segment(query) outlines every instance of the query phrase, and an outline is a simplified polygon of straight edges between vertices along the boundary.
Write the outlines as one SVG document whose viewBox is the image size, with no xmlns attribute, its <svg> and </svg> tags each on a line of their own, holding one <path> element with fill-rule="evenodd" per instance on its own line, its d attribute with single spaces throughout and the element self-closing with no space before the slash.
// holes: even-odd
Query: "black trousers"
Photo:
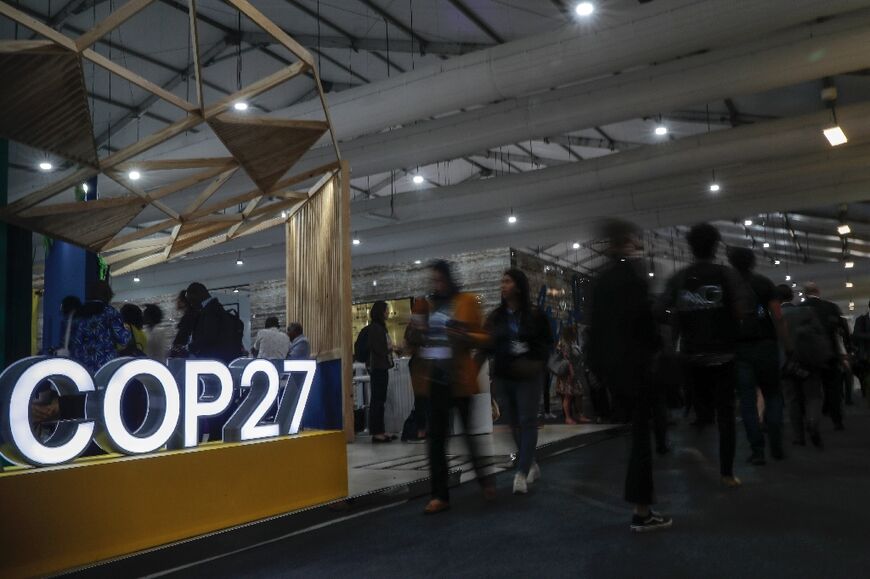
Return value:
<svg viewBox="0 0 870 579">
<path fill-rule="evenodd" d="M 437 367 L 433 369 L 429 402 L 430 417 L 428 445 L 431 475 L 431 497 L 449 502 L 447 446 L 449 431 L 450 413 L 452 406 L 457 408 L 464 427 L 466 441 L 470 451 L 473 465 L 477 475 L 478 482 L 483 486 L 494 484 L 494 477 L 483 475 L 482 436 L 468 435 L 470 397 L 453 397 L 447 371 Z"/>
<path fill-rule="evenodd" d="M 543 374 L 542 384 L 543 392 L 543 412 L 548 415 L 551 411 L 550 389 L 551 383 L 551 375 L 549 371 L 545 371 Z"/>
<path fill-rule="evenodd" d="M 385 426 L 384 417 L 389 377 L 387 369 L 371 369 L 369 373 L 370 377 L 371 397 L 369 411 L 369 430 L 371 435 L 381 435 L 385 433 Z"/>
<path fill-rule="evenodd" d="M 832 365 L 822 370 L 821 374 L 824 396 L 823 411 L 829 416 L 835 425 L 843 425 L 843 374 L 840 368 L 836 365 Z"/>
<path fill-rule="evenodd" d="M 648 369 L 642 364 L 627 364 L 622 367 L 609 369 L 605 382 L 622 414 L 631 423 L 631 439 L 625 483 L 625 500 L 631 504 L 646 505 L 654 504 L 655 500 L 652 470 L 652 432 L 650 422 L 653 416 L 654 398 Z"/>
<path fill-rule="evenodd" d="M 702 365 L 692 365 L 689 370 L 696 413 L 699 421 L 706 423 L 712 422 L 714 411 L 718 425 L 719 437 L 720 470 L 721 476 L 732 476 L 736 442 L 735 402 L 736 394 L 736 378 L 734 361 L 723 364 L 706 366 Z"/>
</svg>

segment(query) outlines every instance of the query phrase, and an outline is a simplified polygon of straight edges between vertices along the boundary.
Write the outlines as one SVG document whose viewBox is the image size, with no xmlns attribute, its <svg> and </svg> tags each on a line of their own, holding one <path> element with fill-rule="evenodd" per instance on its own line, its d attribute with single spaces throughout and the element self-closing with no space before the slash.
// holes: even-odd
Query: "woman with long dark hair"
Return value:
<svg viewBox="0 0 870 579">
<path fill-rule="evenodd" d="M 370 376 L 371 396 L 369 415 L 369 428 L 373 443 L 380 443 L 391 442 L 394 438 L 385 432 L 384 414 L 389 380 L 389 369 L 393 367 L 391 342 L 386 325 L 388 307 L 385 301 L 377 301 L 371 307 L 368 334 L 370 358 L 367 364 Z"/>
<path fill-rule="evenodd" d="M 176 299 L 176 310 L 182 315 L 176 327 L 177 331 L 170 350 L 170 357 L 185 358 L 189 356 L 188 347 L 193 330 L 196 324 L 198 314 L 198 310 L 191 305 L 188 299 L 186 290 L 181 290 Z"/>
<path fill-rule="evenodd" d="M 540 470 L 533 459 L 537 443 L 537 414 L 539 393 L 547 358 L 553 342 L 549 324 L 545 316 L 536 308 L 532 307 L 528 277 L 519 269 L 509 269 L 504 273 L 501 283 L 501 305 L 489 316 L 486 327 L 490 334 L 494 384 L 495 388 L 504 395 L 507 402 L 511 425 L 518 450 L 517 471 L 514 478 L 513 491 L 516 495 L 528 493 L 528 483 L 533 482 L 540 477 Z"/>
<path fill-rule="evenodd" d="M 432 487 L 431 499 L 423 511 L 427 514 L 435 514 L 449 509 L 447 443 L 451 407 L 457 407 L 464 426 L 465 435 L 479 483 L 487 500 L 495 498 L 495 477 L 483 473 L 481 437 L 469 435 L 470 397 L 478 393 L 478 375 L 480 367 L 472 354 L 486 344 L 487 338 L 482 326 L 482 317 L 476 296 L 460 292 L 449 265 L 446 261 L 436 261 L 430 265 L 432 292 L 428 302 L 416 300 L 411 326 L 406 334 L 406 341 L 417 347 L 420 360 L 415 369 L 415 373 L 429 397 L 430 414 L 429 453 Z"/>
</svg>

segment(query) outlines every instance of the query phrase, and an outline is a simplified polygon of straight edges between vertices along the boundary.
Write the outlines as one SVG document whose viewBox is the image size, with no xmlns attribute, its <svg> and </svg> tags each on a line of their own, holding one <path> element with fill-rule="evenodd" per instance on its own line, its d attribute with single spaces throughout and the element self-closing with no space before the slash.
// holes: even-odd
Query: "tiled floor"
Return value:
<svg viewBox="0 0 870 579">
<path fill-rule="evenodd" d="M 428 476 L 427 445 L 406 443 L 397 440 L 388 444 L 372 444 L 367 436 L 360 436 L 355 443 L 348 445 L 349 495 L 355 496 L 417 481 Z M 493 470 L 499 471 L 509 466 L 509 455 L 516 450 L 511 435 L 506 427 L 498 426 L 492 435 L 480 435 L 486 439 L 484 446 L 487 456 L 493 457 Z M 614 428 L 613 425 L 559 425 L 545 425 L 539 430 L 538 447 L 547 444 L 580 435 Z M 463 436 L 451 437 L 449 445 L 450 467 L 463 466 L 463 482 L 473 477 L 473 472 L 469 472 L 468 451 Z"/>
</svg>

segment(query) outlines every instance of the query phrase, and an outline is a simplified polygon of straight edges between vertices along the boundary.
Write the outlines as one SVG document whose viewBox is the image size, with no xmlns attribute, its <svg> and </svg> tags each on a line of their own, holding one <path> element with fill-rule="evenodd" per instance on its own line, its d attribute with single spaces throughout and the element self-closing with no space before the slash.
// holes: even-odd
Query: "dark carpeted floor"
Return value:
<svg viewBox="0 0 870 579">
<path fill-rule="evenodd" d="M 454 491 L 451 512 L 431 517 L 422 516 L 423 499 L 368 514 L 178 572 L 179 577 L 368 577 L 383 578 L 442 577 L 733 578 L 853 578 L 870 576 L 870 503 L 864 501 L 870 491 L 870 412 L 849 409 L 846 432 L 834 433 L 828 420 L 823 427 L 826 450 L 788 447 L 788 460 L 754 468 L 743 463 L 748 453 L 743 426 L 739 424 L 736 474 L 745 482 L 741 489 L 727 490 L 719 487 L 715 429 L 698 432 L 686 424 L 672 428 L 673 454 L 655 461 L 659 509 L 675 517 L 672 530 L 639 535 L 628 532 L 629 510 L 621 500 L 627 438 L 614 439 L 563 454 L 541 464 L 544 477 L 527 497 L 510 495 L 510 477 L 501 475 L 499 500 L 485 505 L 473 483 Z"/>
</svg>

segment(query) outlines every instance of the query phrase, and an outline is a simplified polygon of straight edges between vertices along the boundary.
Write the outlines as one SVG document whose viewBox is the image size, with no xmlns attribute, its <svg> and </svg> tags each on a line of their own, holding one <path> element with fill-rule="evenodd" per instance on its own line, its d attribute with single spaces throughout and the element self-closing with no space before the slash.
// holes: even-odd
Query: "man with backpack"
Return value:
<svg viewBox="0 0 870 579">
<path fill-rule="evenodd" d="M 806 446 L 806 435 L 809 434 L 811 441 L 816 447 L 821 448 L 822 444 L 819 428 L 822 405 L 822 370 L 833 352 L 821 322 L 813 309 L 806 307 L 797 307 L 792 303 L 794 296 L 792 289 L 785 284 L 777 286 L 777 296 L 781 303 L 781 309 L 786 329 L 785 349 L 786 353 L 785 362 L 782 372 L 783 389 L 795 437 L 793 444 L 800 446 Z"/>
<path fill-rule="evenodd" d="M 849 333 L 848 326 L 838 306 L 832 302 L 821 299 L 819 289 L 815 283 L 810 282 L 803 288 L 806 300 L 801 306 L 812 308 L 820 320 L 825 331 L 830 348 L 830 354 L 821 369 L 821 376 L 824 395 L 824 404 L 823 408 L 833 421 L 835 430 L 844 430 L 843 417 L 843 369 L 848 363 L 846 353 L 849 349 Z"/>
<path fill-rule="evenodd" d="M 243 351 L 242 341 L 244 330 L 244 325 L 237 315 L 232 314 L 225 309 L 219 300 L 211 295 L 203 284 L 194 281 L 187 289 L 186 295 L 192 307 L 199 312 L 196 322 L 191 334 L 191 340 L 188 348 L 191 355 L 197 358 L 214 359 L 227 363 L 242 355 Z"/>
<path fill-rule="evenodd" d="M 686 238 L 694 257 L 694 263 L 676 273 L 669 281 L 659 304 L 659 313 L 663 320 L 669 311 L 681 341 L 681 352 L 687 364 L 687 372 L 693 388 L 692 396 L 697 418 L 696 425 L 702 426 L 713 423 L 714 408 L 719 432 L 720 473 L 722 484 L 732 489 L 742 484 L 732 471 L 736 446 L 735 399 L 735 357 L 741 312 L 745 311 L 745 297 L 742 292 L 743 285 L 734 270 L 714 262 L 721 238 L 717 229 L 708 223 L 692 226 Z"/>
<path fill-rule="evenodd" d="M 741 414 L 752 453 L 747 462 L 754 465 L 765 465 L 765 436 L 759 420 L 757 390 L 761 391 L 764 401 L 764 418 L 771 455 L 776 460 L 784 459 L 782 440 L 783 408 L 784 404 L 780 378 L 779 339 L 786 335 L 775 285 L 768 278 L 754 272 L 756 260 L 754 252 L 748 248 L 734 248 L 728 250 L 729 262 L 744 282 L 748 294 L 747 309 L 740 320 L 739 337 L 736 360 L 737 380 Z"/>
</svg>

